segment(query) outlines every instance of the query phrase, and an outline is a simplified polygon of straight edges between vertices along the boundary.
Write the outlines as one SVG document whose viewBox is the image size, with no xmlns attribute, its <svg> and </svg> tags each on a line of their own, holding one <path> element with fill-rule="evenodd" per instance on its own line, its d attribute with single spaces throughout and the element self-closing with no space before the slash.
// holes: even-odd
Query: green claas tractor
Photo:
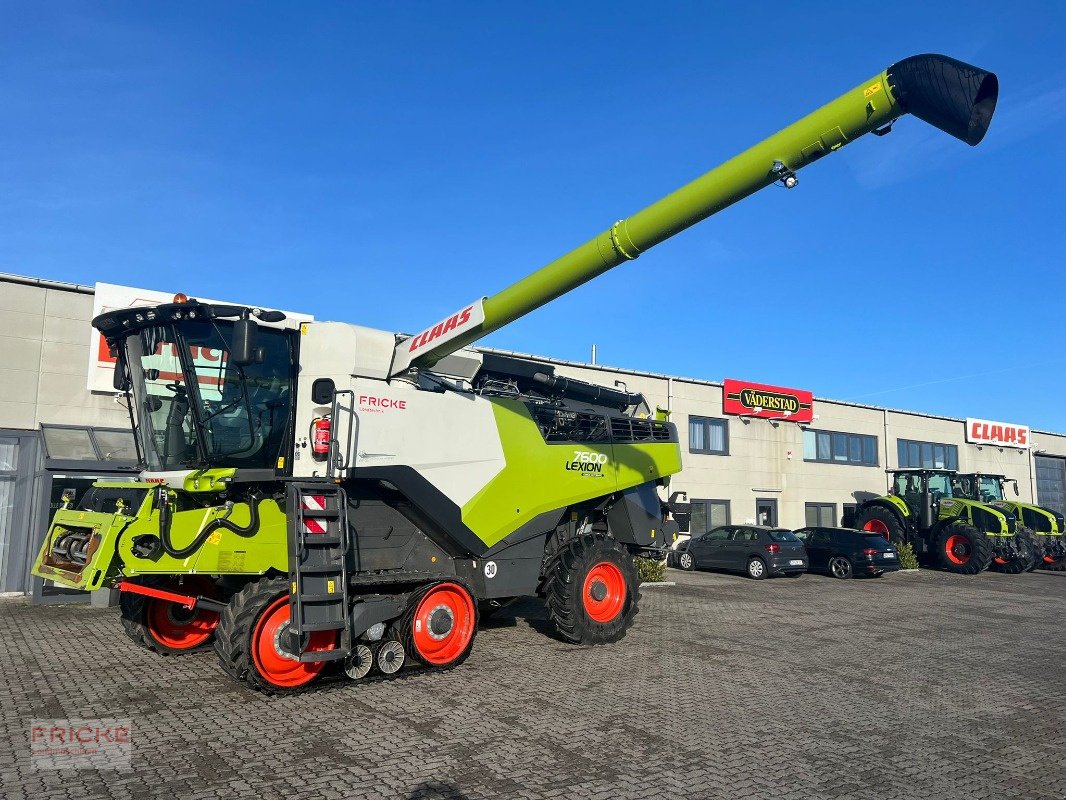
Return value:
<svg viewBox="0 0 1066 800">
<path fill-rule="evenodd" d="M 907 112 L 973 146 L 982 141 L 999 96 L 996 75 L 943 56 L 922 55 L 899 62 L 762 142 L 494 295 L 478 298 L 412 336 L 337 322 L 294 323 L 279 312 L 249 306 L 202 303 L 178 295 L 172 304 L 110 311 L 92 320 L 116 356 L 115 389 L 127 395 L 141 463 L 139 480 L 96 484 L 76 506 L 57 510 L 33 570 L 38 576 L 79 589 L 118 588 L 125 627 L 135 641 L 161 653 L 180 654 L 212 642 L 221 667 L 236 680 L 268 693 L 299 690 L 335 665 L 354 680 L 396 673 L 408 658 L 431 670 L 455 667 L 471 654 L 480 609 L 539 594 L 559 635 L 572 643 L 601 644 L 622 639 L 636 615 L 639 597 L 634 556 L 665 548 L 661 494 L 682 463 L 676 427 L 653 412 L 641 395 L 567 378 L 544 364 L 467 347 L 488 334 L 766 186 L 796 187 L 798 170 L 870 132 L 883 135 Z M 633 275 L 633 289 L 657 303 L 663 287 Z M 337 285 L 358 300 L 358 276 Z"/>
<path fill-rule="evenodd" d="M 969 473 L 957 475 L 953 481 L 953 496 L 966 498 L 988 504 L 1017 518 L 1019 536 L 1032 542 L 1033 558 L 1029 569 L 1044 569 L 1054 571 L 1066 571 L 1066 527 L 1062 513 L 1016 500 L 1006 500 L 1005 484 L 1012 483 L 1015 496 L 1019 494 L 1017 481 L 998 474 Z"/>
<path fill-rule="evenodd" d="M 955 471 L 940 469 L 891 469 L 892 486 L 890 494 L 863 502 L 854 513 L 850 523 L 856 528 L 881 534 L 891 542 L 912 544 L 917 555 L 947 571 L 962 574 L 976 574 L 987 568 L 1012 573 L 1024 572 L 1032 562 L 1035 545 L 1030 537 L 1018 536 L 1016 518 L 1010 513 L 971 499 L 955 497 L 953 491 Z"/>
</svg>

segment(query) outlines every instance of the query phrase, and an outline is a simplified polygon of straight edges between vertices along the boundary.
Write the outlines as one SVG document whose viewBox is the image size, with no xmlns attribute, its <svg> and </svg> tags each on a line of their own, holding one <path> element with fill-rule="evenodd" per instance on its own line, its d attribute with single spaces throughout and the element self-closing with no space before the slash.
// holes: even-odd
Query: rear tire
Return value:
<svg viewBox="0 0 1066 800">
<path fill-rule="evenodd" d="M 851 562 L 847 558 L 840 556 L 833 556 L 829 562 L 829 567 L 830 573 L 834 578 L 841 579 L 849 579 L 853 577 L 854 573 L 854 568 Z"/>
<path fill-rule="evenodd" d="M 947 526 L 936 535 L 934 549 L 939 566 L 944 570 L 957 574 L 974 575 L 986 569 L 992 560 L 992 548 L 984 532 L 966 524 L 955 524 Z"/>
<path fill-rule="evenodd" d="M 768 571 L 765 563 L 760 558 L 754 557 L 748 560 L 746 568 L 746 574 L 751 578 L 755 580 L 761 580 L 767 578 Z"/>
<path fill-rule="evenodd" d="M 546 571 L 546 592 L 548 616 L 561 637 L 572 643 L 589 645 L 610 643 L 622 639 L 638 611 L 638 574 L 634 559 L 621 545 L 601 534 L 578 536 L 567 542 L 552 559 Z"/>
<path fill-rule="evenodd" d="M 190 611 L 175 603 L 131 592 L 121 592 L 119 601 L 121 622 L 128 637 L 138 645 L 162 655 L 181 655 L 206 649 L 209 645 L 219 621 L 219 613 L 200 609 Z M 200 595 L 214 599 L 220 599 L 219 586 L 205 576 L 184 576 L 181 580 L 177 577 L 151 577 L 140 582 L 144 585 L 188 595 Z"/>
<path fill-rule="evenodd" d="M 286 578 L 263 578 L 249 583 L 234 596 L 221 616 L 216 633 L 214 648 L 222 669 L 234 679 L 247 684 L 250 688 L 269 694 L 295 693 L 305 688 L 322 674 L 329 662 L 299 662 L 293 654 L 278 648 L 284 646 L 278 636 L 289 620 L 288 596 L 289 586 Z M 310 634 L 305 651 L 323 651 L 335 649 L 337 642 L 337 631 L 318 631 Z"/>
<path fill-rule="evenodd" d="M 897 545 L 906 542 L 903 524 L 897 513 L 881 505 L 872 505 L 858 509 L 853 518 L 853 528 L 882 535 L 892 544 Z"/>
</svg>

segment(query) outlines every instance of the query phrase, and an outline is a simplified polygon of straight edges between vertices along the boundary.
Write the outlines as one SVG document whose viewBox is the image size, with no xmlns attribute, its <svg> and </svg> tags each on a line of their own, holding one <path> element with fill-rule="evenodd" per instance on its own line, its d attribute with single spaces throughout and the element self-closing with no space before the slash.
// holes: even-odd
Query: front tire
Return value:
<svg viewBox="0 0 1066 800">
<path fill-rule="evenodd" d="M 256 690 L 269 694 L 293 693 L 304 688 L 316 679 L 327 666 L 327 662 L 300 662 L 295 653 L 287 649 L 285 632 L 290 616 L 289 608 L 288 583 L 286 579 L 265 577 L 248 584 L 232 598 L 218 624 L 214 646 L 221 667 L 230 676 Z M 307 653 L 334 650 L 337 645 L 337 631 L 317 631 L 310 634 L 304 649 Z"/>
<path fill-rule="evenodd" d="M 678 565 L 681 569 L 687 571 L 692 571 L 695 567 L 695 562 L 691 552 L 684 551 L 677 556 Z"/>
<path fill-rule="evenodd" d="M 550 562 L 546 574 L 546 591 L 548 616 L 561 637 L 575 644 L 604 644 L 622 639 L 638 611 L 638 574 L 633 558 L 621 545 L 601 534 L 579 536 L 566 543 Z"/>
<path fill-rule="evenodd" d="M 766 578 L 768 573 L 766 565 L 760 558 L 754 557 L 747 562 L 746 572 L 749 577 L 756 580 L 760 580 Z"/>
<path fill-rule="evenodd" d="M 854 569 L 852 563 L 847 558 L 840 556 L 835 556 L 829 560 L 829 567 L 830 573 L 834 578 L 841 579 L 849 579 L 853 577 L 854 573 Z"/>
<path fill-rule="evenodd" d="M 1006 574 L 1018 574 L 1029 571 L 1035 568 L 1036 560 L 1034 555 L 1038 548 L 1036 541 L 1027 528 L 1018 528 L 1015 537 L 1017 552 L 1013 558 L 1007 559 L 1002 559 L 994 556 L 989 568 L 990 570 Z"/>
<path fill-rule="evenodd" d="M 934 548 L 940 567 L 946 571 L 958 574 L 973 575 L 985 570 L 993 559 L 991 546 L 985 534 L 972 526 L 961 524 L 952 524 L 940 531 L 936 537 Z"/>
<path fill-rule="evenodd" d="M 176 603 L 131 592 L 121 592 L 119 605 L 123 628 L 128 637 L 137 644 L 162 655 L 181 655 L 206 648 L 211 640 L 219 621 L 219 613 L 202 609 L 188 610 Z M 206 576 L 185 576 L 181 578 L 150 578 L 143 581 L 144 585 L 177 593 L 219 599 L 220 593 L 216 584 Z"/>
</svg>

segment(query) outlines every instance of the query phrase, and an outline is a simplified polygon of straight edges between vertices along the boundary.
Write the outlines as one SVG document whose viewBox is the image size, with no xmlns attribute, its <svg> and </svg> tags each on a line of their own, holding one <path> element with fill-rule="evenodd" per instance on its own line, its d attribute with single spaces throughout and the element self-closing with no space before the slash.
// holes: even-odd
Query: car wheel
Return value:
<svg viewBox="0 0 1066 800">
<path fill-rule="evenodd" d="M 695 565 L 694 559 L 691 553 L 687 551 L 684 551 L 677 556 L 677 563 L 682 570 L 690 571 L 694 569 Z"/>
<path fill-rule="evenodd" d="M 829 566 L 831 575 L 836 578 L 841 579 L 850 579 L 853 575 L 853 567 L 851 563 L 848 559 L 841 556 L 836 556 L 830 559 Z"/>
<path fill-rule="evenodd" d="M 765 564 L 760 558 L 754 557 L 748 561 L 747 568 L 747 573 L 750 578 L 758 580 L 767 577 L 767 569 Z"/>
</svg>

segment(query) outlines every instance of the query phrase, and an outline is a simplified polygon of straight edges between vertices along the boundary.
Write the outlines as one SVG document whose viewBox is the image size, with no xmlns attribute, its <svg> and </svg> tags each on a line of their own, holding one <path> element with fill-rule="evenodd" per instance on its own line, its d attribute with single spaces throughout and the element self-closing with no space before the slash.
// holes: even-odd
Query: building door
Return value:
<svg viewBox="0 0 1066 800">
<path fill-rule="evenodd" d="M 1057 457 L 1035 456 L 1037 495 L 1037 503 L 1041 506 L 1046 507 L 1061 513 L 1066 513 L 1066 459 Z"/>
<path fill-rule="evenodd" d="M 774 527 L 778 525 L 778 508 L 776 499 L 768 498 L 761 498 L 756 500 L 756 516 L 757 524 Z"/>
<path fill-rule="evenodd" d="M 30 517 L 37 450 L 37 434 L 6 430 L 0 432 L 0 592 L 26 592 L 29 585 L 26 561 L 31 535 Z"/>
</svg>

